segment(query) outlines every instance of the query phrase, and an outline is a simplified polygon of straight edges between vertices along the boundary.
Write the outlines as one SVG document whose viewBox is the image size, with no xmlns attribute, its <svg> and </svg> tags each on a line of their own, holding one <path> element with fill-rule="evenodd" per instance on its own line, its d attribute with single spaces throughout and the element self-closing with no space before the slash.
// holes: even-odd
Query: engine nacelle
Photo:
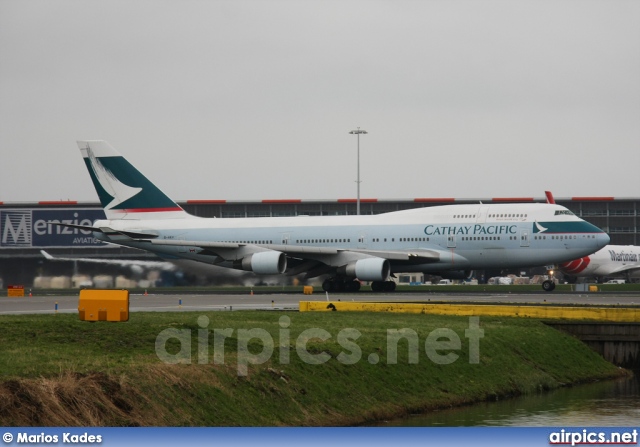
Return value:
<svg viewBox="0 0 640 447">
<path fill-rule="evenodd" d="M 390 265 L 388 260 L 381 258 L 366 258 L 346 265 L 338 269 L 338 273 L 350 277 L 355 277 L 363 281 L 384 281 L 388 279 L 390 272 Z"/>
<path fill-rule="evenodd" d="M 287 265 L 286 255 L 284 253 L 276 251 L 265 251 L 252 254 L 235 263 L 234 264 L 234 268 L 238 268 L 244 270 L 253 272 L 257 274 L 281 274 L 285 272 Z"/>
</svg>

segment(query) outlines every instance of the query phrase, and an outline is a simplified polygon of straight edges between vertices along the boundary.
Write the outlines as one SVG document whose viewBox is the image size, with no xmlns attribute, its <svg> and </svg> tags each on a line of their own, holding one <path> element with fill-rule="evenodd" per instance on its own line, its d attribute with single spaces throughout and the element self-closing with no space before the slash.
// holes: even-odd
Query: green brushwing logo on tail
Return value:
<svg viewBox="0 0 640 447">
<path fill-rule="evenodd" d="M 84 159 L 104 210 L 129 212 L 183 211 L 178 205 L 155 186 L 122 156 L 96 157 L 88 146 L 86 149 L 88 156 Z"/>
</svg>

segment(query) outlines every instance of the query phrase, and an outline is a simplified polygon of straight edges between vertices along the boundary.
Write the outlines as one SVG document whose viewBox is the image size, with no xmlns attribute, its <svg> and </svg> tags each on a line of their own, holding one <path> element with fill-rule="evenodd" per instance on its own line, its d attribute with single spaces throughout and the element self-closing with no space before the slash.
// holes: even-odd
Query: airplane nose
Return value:
<svg viewBox="0 0 640 447">
<path fill-rule="evenodd" d="M 596 245 L 598 250 L 609 244 L 610 240 L 610 236 L 601 229 L 593 225 L 593 230 L 595 237 L 595 243 Z"/>
<path fill-rule="evenodd" d="M 586 232 L 591 232 L 594 238 L 593 243 L 596 251 L 600 249 L 609 244 L 610 238 L 608 234 L 598 227 L 588 222 L 589 227 Z"/>
<path fill-rule="evenodd" d="M 610 242 L 610 236 L 606 233 L 602 232 L 596 235 L 598 244 L 599 244 L 599 248 L 601 248 L 609 244 Z"/>
</svg>

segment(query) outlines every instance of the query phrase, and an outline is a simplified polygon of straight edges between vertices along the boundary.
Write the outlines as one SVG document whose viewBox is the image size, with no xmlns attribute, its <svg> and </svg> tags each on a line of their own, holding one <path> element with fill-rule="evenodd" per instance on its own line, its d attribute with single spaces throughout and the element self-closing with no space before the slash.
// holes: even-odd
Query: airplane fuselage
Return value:
<svg viewBox="0 0 640 447">
<path fill-rule="evenodd" d="M 567 275 L 577 277 L 624 277 L 635 278 L 640 277 L 640 247 L 636 246 L 608 245 L 598 251 L 589 255 L 566 263 L 561 266 L 561 270 Z"/>
<path fill-rule="evenodd" d="M 230 248 L 238 246 L 225 260 L 232 261 L 255 251 L 270 250 L 292 252 L 309 250 L 305 257 L 317 258 L 330 265 L 337 266 L 349 261 L 347 253 L 353 251 L 375 256 L 376 252 L 396 251 L 410 253 L 414 251 L 432 251 L 438 254 L 438 261 L 420 262 L 421 258 L 391 261 L 391 272 L 437 272 L 445 270 L 458 270 L 528 267 L 558 263 L 584 256 L 596 251 L 608 242 L 608 236 L 596 227 L 576 217 L 561 206 L 545 204 L 479 204 L 429 207 L 367 216 L 317 216 L 238 218 L 197 218 L 149 220 L 113 220 L 95 222 L 96 227 L 108 227 L 118 231 L 152 232 L 158 236 L 149 241 L 128 240 L 124 238 L 117 240 L 105 234 L 97 234 L 98 239 L 152 251 L 164 256 L 171 256 L 211 263 L 224 263 L 218 257 L 208 254 L 201 243 L 189 246 L 188 241 L 230 244 Z"/>
</svg>

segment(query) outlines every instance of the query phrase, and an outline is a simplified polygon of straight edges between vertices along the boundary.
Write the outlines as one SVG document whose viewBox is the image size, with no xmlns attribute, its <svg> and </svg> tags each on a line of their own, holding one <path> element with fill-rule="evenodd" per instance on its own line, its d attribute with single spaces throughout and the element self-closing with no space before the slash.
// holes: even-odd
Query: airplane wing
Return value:
<svg viewBox="0 0 640 447">
<path fill-rule="evenodd" d="M 633 265 L 624 265 L 607 273 L 607 276 L 612 275 L 624 273 L 629 273 L 638 270 L 640 270 L 640 265 L 636 264 L 631 264 Z"/>
<path fill-rule="evenodd" d="M 159 268 L 165 270 L 175 270 L 176 266 L 170 262 L 159 261 L 139 260 L 108 259 L 100 258 L 86 258 L 64 257 L 55 257 L 44 250 L 40 250 L 41 254 L 48 260 L 53 261 L 74 261 L 92 263 L 106 264 L 119 265 L 124 267 L 137 266 L 152 268 Z"/>
<path fill-rule="evenodd" d="M 356 258 L 376 257 L 395 262 L 412 264 L 433 263 L 439 262 L 442 254 L 449 256 L 449 252 L 433 249 L 392 250 L 344 249 L 332 247 L 302 246 L 294 246 L 282 244 L 270 244 L 262 245 L 235 243 L 179 240 L 159 240 L 155 239 L 147 241 L 154 245 L 197 247 L 204 250 L 198 254 L 209 254 L 218 256 L 224 260 L 233 260 L 240 259 L 248 253 L 264 251 L 276 251 L 284 253 L 288 256 L 294 258 L 314 260 L 329 264 L 335 264 L 329 259 L 337 256 L 343 258 L 350 253 Z"/>
</svg>

